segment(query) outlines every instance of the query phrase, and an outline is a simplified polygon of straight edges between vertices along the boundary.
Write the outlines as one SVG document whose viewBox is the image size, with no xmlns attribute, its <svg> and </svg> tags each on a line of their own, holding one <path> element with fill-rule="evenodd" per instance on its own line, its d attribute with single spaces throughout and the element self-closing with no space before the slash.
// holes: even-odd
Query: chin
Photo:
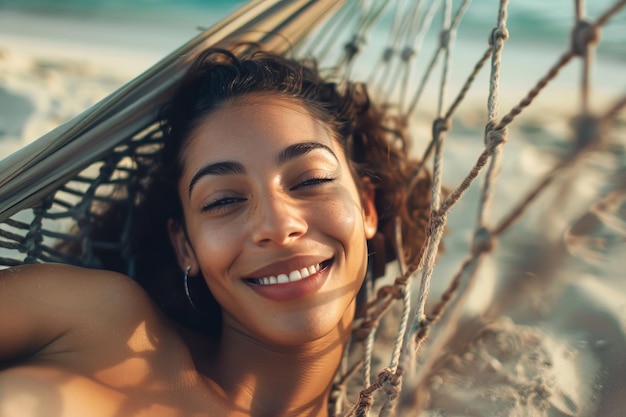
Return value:
<svg viewBox="0 0 626 417">
<path fill-rule="evenodd" d="M 283 317 L 278 323 L 274 323 L 271 330 L 267 335 L 267 340 L 270 344 L 294 347 L 318 342 L 326 344 L 331 343 L 336 343 L 345 344 L 350 336 L 352 323 L 354 318 L 355 308 L 355 300 L 353 299 L 345 309 L 340 306 L 332 306 L 324 305 L 308 311 L 305 316 L 293 317 Z"/>
</svg>

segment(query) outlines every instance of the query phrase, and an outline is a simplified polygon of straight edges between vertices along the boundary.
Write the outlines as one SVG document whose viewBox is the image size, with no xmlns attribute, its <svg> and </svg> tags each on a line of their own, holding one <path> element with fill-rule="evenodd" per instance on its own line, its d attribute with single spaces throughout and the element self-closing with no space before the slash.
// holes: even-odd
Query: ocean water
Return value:
<svg viewBox="0 0 626 417">
<path fill-rule="evenodd" d="M 0 0 L 0 13 L 18 13 L 51 18 L 78 19 L 84 21 L 95 20 L 116 25 L 128 25 L 137 28 L 135 36 L 128 39 L 130 43 L 136 42 L 138 46 L 170 48 L 183 42 L 196 33 L 198 27 L 208 27 L 247 2 L 242 0 Z M 574 18 L 574 0 L 511 0 L 508 7 L 509 13 L 507 25 L 511 36 L 522 42 L 538 47 L 561 47 L 567 42 Z M 459 29 L 459 36 L 484 41 L 495 21 L 499 2 L 495 0 L 473 0 Z M 598 53 L 618 61 L 626 61 L 626 10 L 622 9 L 603 30 Z M 585 2 L 586 14 L 591 20 L 596 17 L 618 0 L 593 0 Z M 31 30 L 35 36 L 46 29 L 34 26 Z M 453 0 L 453 7 L 457 7 L 462 0 Z M 151 28 L 146 33 L 142 38 L 141 33 L 144 28 Z M 97 42 L 95 34 L 86 31 L 85 36 L 93 36 Z M 383 20 L 392 18 L 390 13 Z"/>
</svg>

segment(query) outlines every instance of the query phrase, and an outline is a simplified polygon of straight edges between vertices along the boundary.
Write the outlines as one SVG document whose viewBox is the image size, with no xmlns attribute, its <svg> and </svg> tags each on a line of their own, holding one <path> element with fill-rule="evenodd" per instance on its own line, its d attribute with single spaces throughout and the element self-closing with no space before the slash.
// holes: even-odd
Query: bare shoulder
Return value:
<svg viewBox="0 0 626 417">
<path fill-rule="evenodd" d="M 0 285 L 7 281 L 18 279 L 21 280 L 35 281 L 41 284 L 51 280 L 58 284 L 88 277 L 92 279 L 88 283 L 103 283 L 106 281 L 133 282 L 131 279 L 122 274 L 110 271 L 97 269 L 90 269 L 71 265 L 54 263 L 40 263 L 38 264 L 27 264 L 6 269 L 0 270 Z"/>
<path fill-rule="evenodd" d="M 96 416 L 130 415 L 137 416 L 181 416 L 179 410 L 190 407 L 189 397 L 206 403 L 205 392 L 200 387 L 191 392 L 190 383 L 195 382 L 193 359 L 177 328 L 157 309 L 142 288 L 128 277 L 117 273 L 66 266 L 41 264 L 26 266 L 0 271 L 0 410 L 18 410 L 17 415 L 0 411 L 0 415 L 73 416 L 83 415 Z M 173 405 L 165 410 L 158 407 L 158 402 Z M 24 412 L 26 406 L 32 406 L 32 415 Z"/>
<path fill-rule="evenodd" d="M 38 264 L 21 266 L 0 271 L 0 339 L 7 342 L 0 342 L 0 361 L 18 357 L 28 356 L 39 352 L 43 349 L 51 349 L 62 345 L 68 349 L 75 347 L 63 345 L 77 335 L 81 335 L 80 339 L 82 343 L 87 343 L 91 340 L 101 339 L 124 326 L 125 322 L 137 322 L 141 316 L 143 319 L 155 316 L 157 312 L 149 297 L 139 285 L 124 275 L 108 271 L 88 269 L 58 264 Z M 94 336 L 88 338 L 83 335 L 88 333 Z M 109 326 L 115 322 L 115 329 Z"/>
<path fill-rule="evenodd" d="M 86 313 L 101 314 L 109 311 L 113 313 L 117 311 L 121 314 L 128 314 L 133 309 L 147 308 L 150 304 L 148 296 L 140 286 L 127 276 L 109 271 L 83 268 L 69 265 L 57 264 L 35 264 L 22 266 L 0 271 L 0 297 L 5 301 L 14 303 L 19 301 L 19 305 L 14 306 L 20 309 L 60 309 L 68 313 Z"/>
</svg>

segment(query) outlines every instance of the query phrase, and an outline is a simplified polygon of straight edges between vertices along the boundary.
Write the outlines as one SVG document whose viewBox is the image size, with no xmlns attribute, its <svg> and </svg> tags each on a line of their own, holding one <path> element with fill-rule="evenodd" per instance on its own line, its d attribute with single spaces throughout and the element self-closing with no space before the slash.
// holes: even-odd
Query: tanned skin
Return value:
<svg viewBox="0 0 626 417">
<path fill-rule="evenodd" d="M 367 259 L 366 240 L 376 232 L 377 218 L 372 195 L 358 189 L 345 156 L 327 129 L 302 106 L 283 98 L 255 97 L 241 100 L 210 115 L 193 134 L 183 156 L 185 163 L 180 189 L 187 233 L 173 220 L 168 226 L 182 272 L 189 265 L 191 279 L 204 279 L 223 309 L 223 332 L 219 342 L 175 324 L 158 309 L 143 289 L 129 278 L 115 273 L 54 264 L 30 265 L 0 271 L 0 417 L 70 417 L 297 416 L 326 417 L 328 395 L 350 333 L 355 307 L 355 298 L 363 279 Z M 284 270 L 299 269 L 307 263 L 315 263 L 321 270 L 308 279 L 317 284 L 295 284 L 284 291 L 260 286 L 259 279 Z M 244 173 L 234 170 L 216 175 L 208 168 L 226 161 L 242 165 Z"/>
</svg>

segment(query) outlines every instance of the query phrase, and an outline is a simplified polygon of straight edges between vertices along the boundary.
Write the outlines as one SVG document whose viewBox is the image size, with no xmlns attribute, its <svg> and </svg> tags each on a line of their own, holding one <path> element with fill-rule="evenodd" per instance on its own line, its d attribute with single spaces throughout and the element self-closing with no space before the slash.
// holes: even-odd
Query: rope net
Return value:
<svg viewBox="0 0 626 417">
<path fill-rule="evenodd" d="M 624 154 L 626 91 L 614 102 L 597 106 L 591 101 L 594 51 L 603 28 L 618 13 L 623 13 L 626 0 L 618 1 L 598 16 L 586 17 L 584 1 L 574 1 L 575 15 L 569 46 L 532 88 L 507 110 L 500 105 L 502 54 L 510 35 L 507 28 L 508 0 L 500 0 L 491 28 L 485 28 L 485 47 L 477 54 L 474 67 L 454 67 L 453 54 L 457 34 L 471 1 L 353 1 L 348 1 L 306 39 L 294 45 L 294 55 L 316 57 L 322 68 L 331 68 L 337 78 L 366 79 L 377 100 L 387 102 L 412 128 L 422 163 L 415 174 L 430 168 L 433 177 L 431 213 L 423 252 L 415 259 L 400 258 L 392 273 L 372 291 L 366 315 L 355 322 L 352 341 L 333 387 L 331 415 L 366 416 L 375 409 L 378 415 L 417 415 L 428 406 L 428 392 L 433 386 L 433 373 L 459 343 L 465 303 L 480 283 L 482 271 L 495 255 L 517 259 L 507 264 L 510 272 L 522 263 L 535 278 L 550 279 L 568 268 L 567 263 L 577 258 L 594 258 L 611 263 L 611 258 L 602 257 L 608 245 L 623 243 L 626 235 L 626 161 Z M 100 203 L 122 203 L 132 207 L 137 190 L 142 187 L 141 167 L 149 166 L 161 146 L 161 131 L 154 120 L 66 180 L 51 193 L 0 222 L 0 265 L 9 266 L 38 262 L 61 262 L 96 268 L 103 264 L 95 252 L 105 250 L 124 254 L 128 275 L 134 275 L 127 231 L 94 239 L 90 232 L 100 220 Z M 551 168 L 535 176 L 528 189 L 500 193 L 497 182 L 504 160 L 503 149 L 515 138 L 510 128 L 565 68 L 574 64 L 582 69 L 578 88 L 579 105 L 572 117 L 571 138 L 562 146 Z M 487 76 L 488 94 L 483 99 L 482 129 L 471 134 L 482 139 L 474 162 L 466 176 L 456 183 L 444 180 L 447 139 L 464 126 L 454 120 L 482 73 Z M 428 301 L 432 281 L 435 274 L 443 234 L 455 234 L 455 225 L 447 229 L 449 214 L 458 206 L 466 219 L 476 216 L 466 255 L 437 299 Z M 602 178 L 597 192 L 583 210 L 566 210 L 567 202 L 576 199 L 575 181 L 591 172 Z M 83 250 L 81 256 L 69 256 L 58 247 L 60 242 L 79 242 Z M 382 25 L 388 28 L 388 38 L 368 43 L 368 33 Z M 419 56 L 431 33 L 438 33 L 431 57 Z M 528 230 L 528 217 L 541 218 L 543 230 Z M 452 69 L 455 78 L 465 80 L 456 91 L 451 91 Z M 377 54 L 380 58 L 376 65 L 362 64 L 363 54 L 369 60 Z M 396 247 L 402 247 L 402 237 L 397 224 Z M 521 286 L 525 276 L 506 281 Z M 433 110 L 419 104 L 426 100 L 435 104 Z M 427 117 L 432 121 L 429 129 L 421 129 Z M 496 206 L 507 198 L 506 211 Z M 487 314 L 495 318 L 499 312 L 495 307 Z M 472 200 L 472 205 L 462 205 L 465 198 Z M 134 220 L 130 215 L 124 220 L 129 224 Z M 444 181 L 451 191 L 443 192 Z"/>
</svg>

